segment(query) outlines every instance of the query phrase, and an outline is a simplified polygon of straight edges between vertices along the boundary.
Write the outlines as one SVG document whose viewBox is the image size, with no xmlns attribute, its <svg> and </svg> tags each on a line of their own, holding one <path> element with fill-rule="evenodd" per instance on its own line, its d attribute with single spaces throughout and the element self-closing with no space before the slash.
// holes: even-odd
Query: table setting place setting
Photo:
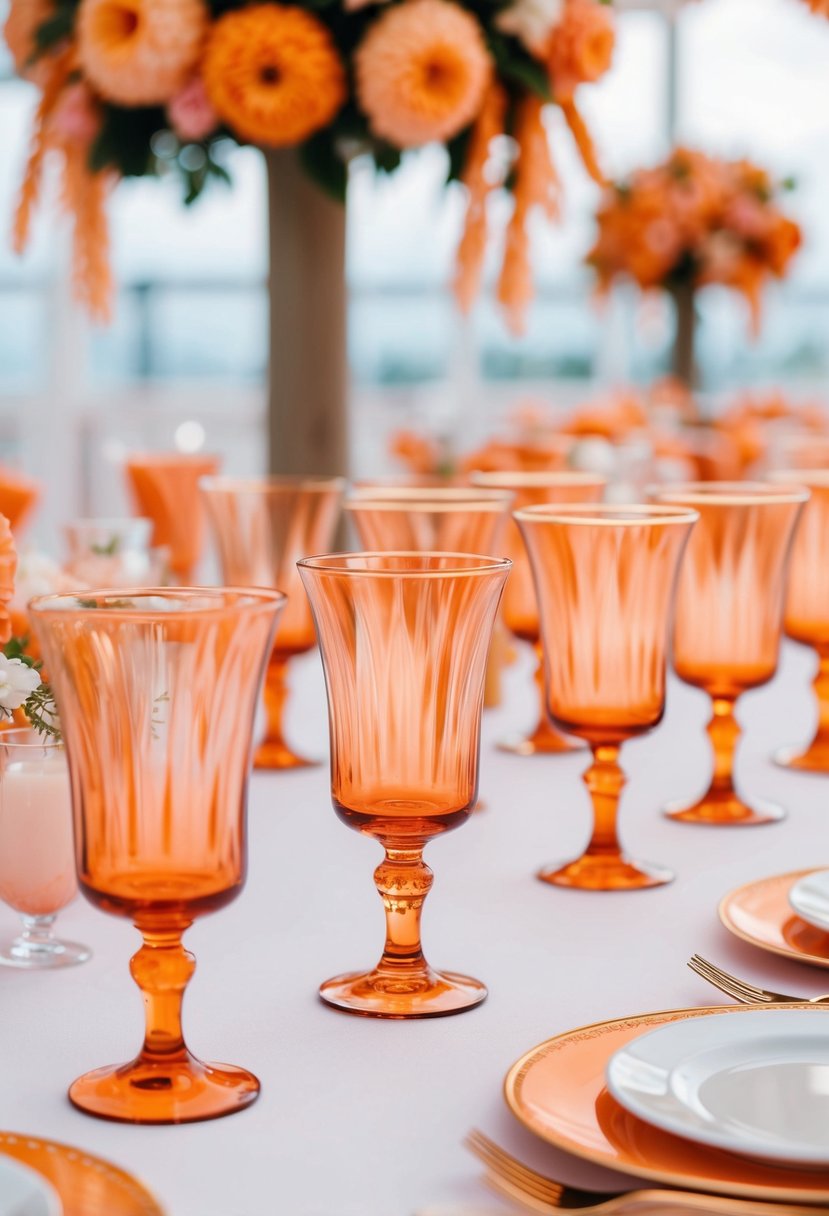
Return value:
<svg viewBox="0 0 829 1216">
<path fill-rule="evenodd" d="M 164 1128 L 165 1142 L 197 1143 L 174 1125 L 222 1123 L 202 1151 L 219 1153 L 232 1124 L 264 1146 L 279 1084 L 238 1064 L 204 1062 L 185 1042 L 181 1005 L 197 961 L 182 939 L 194 923 L 219 912 L 197 940 L 205 944 L 238 896 L 243 914 L 249 845 L 248 788 L 299 791 L 319 770 L 291 741 L 291 708 L 304 677 L 297 660 L 319 648 L 327 697 L 331 800 L 337 820 L 383 850 L 373 876 L 385 915 L 384 944 L 376 965 L 322 980 L 315 1006 L 329 1051 L 349 1053 L 349 1030 L 363 1019 L 416 1022 L 475 1010 L 489 995 L 482 979 L 430 965 L 421 940 L 421 915 L 434 878 L 423 849 L 456 828 L 483 833 L 501 810 L 487 788 L 480 733 L 497 653 L 492 638 L 531 654 L 535 727 L 497 743 L 517 793 L 541 769 L 562 805 L 579 792 L 572 763 L 579 764 L 593 823 L 582 853 L 524 875 L 542 900 L 564 900 L 574 919 L 600 913 L 621 920 L 676 877 L 668 865 L 639 858 L 647 829 L 637 817 L 629 850 L 619 834 L 642 767 L 628 780 L 622 760 L 663 721 L 669 676 L 709 699 L 710 770 L 698 773 L 703 795 L 662 807 L 661 829 L 681 836 L 744 841 L 749 874 L 755 833 L 798 833 L 797 821 L 734 767 L 742 731 L 735 709 L 740 698 L 775 679 L 784 635 L 817 653 L 817 730 L 808 746 L 774 753 L 782 782 L 829 774 L 829 472 L 793 468 L 757 481 L 654 484 L 635 502 L 608 501 L 602 476 L 564 469 L 479 472 L 453 487 L 388 480 L 349 486 L 341 477 L 223 477 L 218 459 L 141 455 L 125 463 L 137 518 L 76 522 L 67 529 L 71 557 L 33 578 L 5 520 L 0 539 L 0 711 L 0 897 L 22 919 L 19 935 L 0 943 L 4 992 L 94 966 L 99 914 L 134 924 L 142 941 L 128 965 L 145 1007 L 144 1038 L 134 1059 L 53 1080 L 42 1123 L 0 1133 L 0 1216 L 179 1216 L 153 1178 L 146 1187 L 126 1166 L 151 1159 L 127 1126 Z M 702 954 L 675 957 L 701 982 L 698 1006 L 618 1014 L 557 1033 L 500 1061 L 506 1109 L 550 1168 L 535 1168 L 480 1127 L 441 1127 L 482 1181 L 480 1200 L 387 1207 L 388 1216 L 476 1216 L 504 1211 L 800 1216 L 829 1209 L 829 995 L 800 996 L 797 970 L 779 993 Z M 829 969 L 829 853 L 808 841 L 813 867 L 754 878 L 723 894 L 717 913 L 724 933 L 786 965 Z M 86 942 L 64 940 L 55 920 L 80 891 L 91 908 Z M 225 1216 L 284 1211 L 276 1177 L 268 1193 Z M 195 583 L 209 533 L 215 543 L 218 583 Z M 630 941 L 629 968 L 648 968 L 649 941 Z M 396 1058 L 405 1078 L 407 1027 L 397 1027 Z M 568 1161 L 596 1183 L 584 1190 L 568 1181 Z M 305 1216 L 336 1212 L 315 1201 L 311 1179 Z M 57 1126 L 74 1128 L 74 1146 L 49 1135 Z M 76 1014 L 66 1005 L 63 1038 L 69 1043 Z M 127 984 L 122 955 L 111 983 Z"/>
</svg>

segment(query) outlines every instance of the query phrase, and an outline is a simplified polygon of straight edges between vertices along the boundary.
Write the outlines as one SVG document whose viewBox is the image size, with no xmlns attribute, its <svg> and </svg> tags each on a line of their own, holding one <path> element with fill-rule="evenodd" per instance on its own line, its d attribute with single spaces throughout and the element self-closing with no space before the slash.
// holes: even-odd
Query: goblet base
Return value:
<svg viewBox="0 0 829 1216">
<path fill-rule="evenodd" d="M 91 958 L 92 952 L 89 948 L 79 943 L 53 939 L 47 943 L 29 943 L 23 937 L 0 943 L 0 965 L 22 969 L 54 969 L 81 964 Z"/>
<path fill-rule="evenodd" d="M 829 745 L 823 742 L 815 742 L 803 751 L 795 747 L 780 749 L 774 755 L 773 759 L 778 766 L 799 771 L 829 774 Z"/>
<path fill-rule="evenodd" d="M 125 1065 L 100 1068 L 82 1076 L 69 1087 L 68 1096 L 73 1105 L 84 1112 L 107 1120 L 140 1124 L 176 1124 L 208 1120 L 232 1114 L 248 1106 L 259 1096 L 260 1083 L 253 1074 L 241 1068 L 220 1064 L 205 1064 L 184 1051 L 167 1059 L 160 1057 L 140 1057 Z"/>
<path fill-rule="evenodd" d="M 786 816 L 786 812 L 775 804 L 759 800 L 750 805 L 744 802 L 734 793 L 720 795 L 709 793 L 692 805 L 670 804 L 663 810 L 666 817 L 678 822 L 715 826 L 757 826 L 781 821 Z"/>
<path fill-rule="evenodd" d="M 260 770 L 287 770 L 318 766 L 320 761 L 306 758 L 295 752 L 282 741 L 270 741 L 266 740 L 255 749 L 253 763 L 253 768 Z"/>
<path fill-rule="evenodd" d="M 430 968 L 410 976 L 395 976 L 376 970 L 367 973 L 353 972 L 334 977 L 322 984 L 319 990 L 321 999 L 332 1007 L 362 1016 L 396 1019 L 406 1019 L 445 1016 L 461 1012 L 480 1004 L 487 996 L 487 988 L 474 978 L 451 972 L 438 972 Z"/>
<path fill-rule="evenodd" d="M 541 869 L 537 875 L 540 880 L 551 885 L 576 889 L 610 891 L 644 889 L 665 885 L 674 880 L 674 874 L 669 869 L 649 863 L 637 862 L 624 857 L 586 855 L 565 865 Z"/>
<path fill-rule="evenodd" d="M 525 737 L 518 735 L 509 737 L 495 744 L 499 751 L 524 756 L 566 754 L 583 750 L 586 746 L 581 740 L 570 738 L 542 722 L 531 735 Z"/>
</svg>

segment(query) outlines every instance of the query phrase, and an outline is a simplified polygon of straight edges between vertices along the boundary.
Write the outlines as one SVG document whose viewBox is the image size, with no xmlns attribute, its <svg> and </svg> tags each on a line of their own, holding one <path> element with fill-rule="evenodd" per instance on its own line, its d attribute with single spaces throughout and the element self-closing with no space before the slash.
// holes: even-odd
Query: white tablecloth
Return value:
<svg viewBox="0 0 829 1216">
<path fill-rule="evenodd" d="M 617 1180 L 540 1145 L 513 1120 L 500 1096 L 503 1076 L 516 1057 L 537 1042 L 579 1024 L 643 1011 L 717 1002 L 714 992 L 684 966 L 695 950 L 761 983 L 809 995 L 829 990 L 829 974 L 774 958 L 732 939 L 716 921 L 716 902 L 731 888 L 756 877 L 829 861 L 829 778 L 788 774 L 768 762 L 772 747 L 806 738 L 813 720 L 810 653 L 788 645 L 775 683 L 746 697 L 738 713 L 747 730 L 738 769 L 747 789 L 785 804 L 791 816 L 780 825 L 724 830 L 672 824 L 658 815 L 664 801 L 698 792 L 708 771 L 705 697 L 678 684 L 671 685 L 666 721 L 656 733 L 623 749 L 629 780 L 623 803 L 621 831 L 632 855 L 669 864 L 679 876 L 669 888 L 630 894 L 592 894 L 553 889 L 532 878 L 538 864 L 578 853 L 588 833 L 588 799 L 579 778 L 584 756 L 521 759 L 495 752 L 492 741 L 533 716 L 526 661 L 510 670 L 504 707 L 485 714 L 480 789 L 488 807 L 426 852 L 437 878 L 425 909 L 424 944 L 433 965 L 470 972 L 487 982 L 491 995 L 480 1008 L 459 1016 L 412 1022 L 387 1022 L 339 1014 L 317 1001 L 317 983 L 337 972 L 375 963 L 383 941 L 382 908 L 371 879 L 379 847 L 342 826 L 330 808 L 326 768 L 254 777 L 250 802 L 250 873 L 246 890 L 232 906 L 196 925 L 186 938 L 199 963 L 185 1003 L 186 1038 L 197 1055 L 247 1065 L 263 1080 L 262 1096 L 250 1110 L 227 1119 L 180 1127 L 147 1128 L 101 1122 L 74 1111 L 65 1095 L 67 1084 L 88 1068 L 129 1059 L 141 1043 L 142 1007 L 126 965 L 139 940 L 132 927 L 79 901 L 60 916 L 61 931 L 94 947 L 92 962 L 64 972 L 34 975 L 0 968 L 0 1126 L 66 1141 L 111 1159 L 141 1177 L 173 1216 L 406 1216 L 421 1209 L 467 1202 L 498 1208 L 479 1182 L 479 1166 L 460 1146 L 467 1129 L 478 1125 L 510 1149 L 567 1181 L 611 1188 Z M 324 756 L 327 736 L 319 660 L 311 654 L 298 665 L 291 722 L 294 741 Z M 13 929 L 14 915 L 2 908 L 0 929 Z"/>
</svg>

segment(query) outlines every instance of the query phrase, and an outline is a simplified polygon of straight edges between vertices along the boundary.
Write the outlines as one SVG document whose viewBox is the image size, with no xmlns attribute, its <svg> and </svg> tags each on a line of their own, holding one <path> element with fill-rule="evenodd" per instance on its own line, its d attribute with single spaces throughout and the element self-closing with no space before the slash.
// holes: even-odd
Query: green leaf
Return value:
<svg viewBox="0 0 829 1216">
<path fill-rule="evenodd" d="M 489 44 L 500 76 L 507 81 L 521 86 L 536 94 L 546 101 L 553 101 L 553 95 L 548 75 L 544 65 L 530 55 L 517 39 L 503 35 L 494 31 L 489 32 Z"/>
<path fill-rule="evenodd" d="M 400 150 L 392 145 L 383 143 L 375 146 L 372 152 L 375 163 L 378 169 L 382 172 L 389 174 L 395 171 L 400 165 L 402 158 L 402 154 Z"/>
<path fill-rule="evenodd" d="M 322 131 L 305 142 L 299 149 L 300 162 L 313 181 L 332 198 L 339 202 L 345 203 L 347 184 L 347 166 L 337 151 L 329 131 Z"/>
<path fill-rule="evenodd" d="M 232 186 L 232 179 L 230 174 L 225 167 L 209 157 L 207 167 L 208 174 L 218 179 L 228 186 Z"/>
<path fill-rule="evenodd" d="M 73 30 L 75 15 L 75 5 L 70 3 L 59 5 L 56 9 L 37 29 L 35 33 L 35 45 L 39 54 L 47 51 L 62 41 L 69 38 Z"/>
<path fill-rule="evenodd" d="M 447 175 L 447 182 L 460 181 L 467 158 L 467 152 L 472 128 L 469 127 L 447 143 L 447 149 L 449 157 L 449 169 Z"/>
<path fill-rule="evenodd" d="M 125 108 L 108 105 L 103 107 L 101 128 L 90 150 L 89 165 L 92 172 L 115 166 L 121 176 L 143 176 L 156 174 L 158 162 L 151 148 L 151 138 L 167 125 L 162 107 Z"/>
</svg>

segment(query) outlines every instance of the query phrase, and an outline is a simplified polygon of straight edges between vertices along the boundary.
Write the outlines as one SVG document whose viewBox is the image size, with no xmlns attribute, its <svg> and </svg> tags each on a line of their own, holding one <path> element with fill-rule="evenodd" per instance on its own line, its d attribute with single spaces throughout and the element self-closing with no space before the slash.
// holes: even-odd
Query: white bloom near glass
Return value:
<svg viewBox="0 0 829 1216">
<path fill-rule="evenodd" d="M 0 731 L 0 897 L 22 916 L 23 932 L 10 941 L 0 943 L 0 964 L 25 968 L 52 968 L 80 963 L 91 957 L 87 947 L 59 939 L 53 932 L 57 913 L 76 897 L 77 887 L 73 841 L 70 782 L 64 749 L 59 741 L 26 728 Z M 9 667 L 17 680 L 19 660 L 0 658 L 0 704 L 4 708 L 17 708 L 7 703 L 14 698 L 7 692 Z M 25 668 L 40 683 L 37 673 Z"/>
</svg>

